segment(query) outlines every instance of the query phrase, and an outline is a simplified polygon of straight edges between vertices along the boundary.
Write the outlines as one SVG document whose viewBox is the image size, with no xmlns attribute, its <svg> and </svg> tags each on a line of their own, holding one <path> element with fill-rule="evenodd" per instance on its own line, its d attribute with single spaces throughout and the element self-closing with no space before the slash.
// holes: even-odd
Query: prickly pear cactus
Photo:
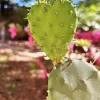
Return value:
<svg viewBox="0 0 100 100">
<path fill-rule="evenodd" d="M 51 59 L 54 63 L 58 63 L 55 65 L 57 66 L 55 70 L 54 68 L 52 72 L 50 75 L 48 83 L 48 100 L 100 100 L 100 94 L 99 96 L 100 90 L 100 73 L 95 67 L 91 65 L 86 62 L 80 60 L 66 61 L 61 62 L 62 57 L 64 57 L 66 53 L 68 44 L 69 44 L 72 39 L 75 30 L 76 24 L 76 16 L 74 7 L 71 4 L 71 3 L 66 0 L 48 0 L 46 1 L 50 3 L 49 4 L 45 2 L 44 1 L 42 2 L 37 2 L 39 3 L 33 6 L 32 7 L 28 15 L 28 20 L 31 32 L 32 32 L 35 39 L 38 43 L 43 49 L 46 53 Z"/>
<path fill-rule="evenodd" d="M 31 32 L 32 32 L 34 37 L 37 42 L 43 49 L 46 53 L 48 57 L 49 56 L 53 62 L 58 63 L 59 63 L 62 58 L 63 57 L 65 56 L 67 49 L 68 44 L 69 44 L 72 39 L 75 30 L 76 24 L 76 17 L 75 10 L 71 3 L 66 0 L 56 0 L 53 5 L 47 4 L 49 3 L 43 2 L 39 3 L 33 6 L 32 7 L 28 15 L 28 20 Z"/>
<path fill-rule="evenodd" d="M 60 67 L 58 67 L 54 70 L 52 72 L 49 78 L 49 82 L 48 82 L 49 84 L 48 89 L 49 87 L 48 94 L 48 100 L 100 100 L 100 72 L 92 65 L 84 61 L 78 60 L 73 60 L 75 61 L 70 62 L 72 61 L 66 61 L 62 64 L 57 65 Z"/>
</svg>

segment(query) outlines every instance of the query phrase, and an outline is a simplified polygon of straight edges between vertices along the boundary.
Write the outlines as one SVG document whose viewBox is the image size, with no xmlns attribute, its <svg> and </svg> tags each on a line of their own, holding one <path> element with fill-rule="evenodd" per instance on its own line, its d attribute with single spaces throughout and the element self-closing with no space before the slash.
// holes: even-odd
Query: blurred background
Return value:
<svg viewBox="0 0 100 100">
<path fill-rule="evenodd" d="M 29 30 L 28 23 L 26 18 L 28 13 L 31 6 L 34 5 L 35 1 L 31 0 L 0 0 L 0 100 L 45 100 L 46 96 L 47 96 L 47 92 L 46 92 L 48 87 L 47 84 L 47 78 L 48 74 L 52 69 L 53 66 L 51 61 L 37 44 L 31 34 Z M 74 37 L 71 43 L 68 48 L 69 50 L 68 52 L 66 47 L 66 56 L 67 57 L 71 59 L 81 59 L 86 61 L 96 66 L 97 69 L 100 70 L 100 0 L 73 0 L 73 5 L 76 6 L 77 18 L 78 18 L 77 25 L 77 29 L 75 33 Z"/>
</svg>

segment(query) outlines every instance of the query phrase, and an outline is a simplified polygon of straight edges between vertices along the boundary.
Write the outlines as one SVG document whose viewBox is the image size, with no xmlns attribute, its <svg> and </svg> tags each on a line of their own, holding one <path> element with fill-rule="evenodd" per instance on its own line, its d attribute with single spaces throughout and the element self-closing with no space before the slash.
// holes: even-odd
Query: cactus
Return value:
<svg viewBox="0 0 100 100">
<path fill-rule="evenodd" d="M 43 2 L 40 2 L 39 0 L 38 4 L 37 4 L 33 6 L 32 7 L 28 15 L 28 20 L 31 32 L 32 33 L 33 33 L 34 38 L 43 49 L 46 53 L 51 59 L 54 63 L 55 64 L 56 62 L 56 68 L 51 72 L 48 83 L 48 100 L 100 100 L 100 95 L 99 97 L 100 89 L 100 85 L 99 87 L 100 81 L 100 72 L 93 66 L 84 61 L 79 60 L 67 61 L 65 58 L 62 63 L 61 61 L 64 56 L 65 56 L 67 49 L 68 44 L 71 42 L 73 35 L 75 31 L 76 25 L 76 15 L 75 10 L 71 3 L 65 0 L 56 0 L 58 1 L 52 0 L 47 0 L 47 2 L 43 0 Z"/>
<path fill-rule="evenodd" d="M 49 90 L 48 95 L 48 100 L 100 100 L 100 72 L 92 65 L 84 61 L 80 60 L 75 60 L 71 61 L 66 61 L 61 64 L 59 64 L 57 68 L 51 72 L 51 74 L 49 78 L 49 82 L 48 80 L 49 86 L 48 85 Z"/>
<path fill-rule="evenodd" d="M 32 33 L 33 33 L 34 38 L 41 47 L 46 52 L 47 56 L 49 56 L 53 62 L 58 63 L 59 63 L 64 56 L 65 56 L 67 49 L 68 44 L 71 42 L 73 35 L 75 31 L 76 23 L 76 17 L 75 10 L 71 3 L 65 0 L 58 0 L 52 5 L 51 5 L 45 2 L 40 2 L 32 7 L 28 15 L 28 20 L 31 32 Z"/>
</svg>

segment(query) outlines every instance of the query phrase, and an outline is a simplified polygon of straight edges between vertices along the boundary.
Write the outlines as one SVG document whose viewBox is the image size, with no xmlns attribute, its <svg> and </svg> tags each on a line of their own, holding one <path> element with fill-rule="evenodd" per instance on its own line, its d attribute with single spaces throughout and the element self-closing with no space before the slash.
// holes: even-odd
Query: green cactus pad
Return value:
<svg viewBox="0 0 100 100">
<path fill-rule="evenodd" d="M 28 20 L 30 29 L 33 34 L 33 36 L 37 42 L 43 49 L 46 53 L 48 57 L 49 56 L 53 62 L 60 62 L 61 58 L 65 56 L 67 49 L 67 47 L 71 40 L 72 40 L 76 25 L 76 16 L 75 9 L 70 2 L 66 1 L 63 1 L 57 0 L 52 6 L 46 3 L 39 3 L 36 5 L 32 6 L 32 7 L 28 15 Z"/>
<path fill-rule="evenodd" d="M 69 61 L 67 61 L 62 64 L 58 65 L 58 67 L 54 70 L 52 72 L 49 78 L 49 83 L 48 81 L 49 85 L 48 87 L 49 89 L 48 96 L 48 100 L 100 100 L 100 72 L 92 65 L 84 61 L 79 60 L 75 60 L 71 62 Z"/>
</svg>

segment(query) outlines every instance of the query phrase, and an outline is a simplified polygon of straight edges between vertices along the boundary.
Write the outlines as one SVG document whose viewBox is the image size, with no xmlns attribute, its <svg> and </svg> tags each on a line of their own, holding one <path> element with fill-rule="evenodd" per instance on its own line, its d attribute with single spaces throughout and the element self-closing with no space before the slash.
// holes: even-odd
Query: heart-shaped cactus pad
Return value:
<svg viewBox="0 0 100 100">
<path fill-rule="evenodd" d="M 51 59 L 54 62 L 59 63 L 61 61 L 62 57 L 64 57 L 66 53 L 68 44 L 69 44 L 73 37 L 74 31 L 75 33 L 76 21 L 76 16 L 75 9 L 70 2 L 66 1 L 57 0 L 53 5 L 51 5 L 47 3 L 40 3 L 40 2 L 37 4 L 32 6 L 28 14 L 28 19 L 30 31 L 32 32 L 34 38 L 37 42 Z"/>
</svg>

